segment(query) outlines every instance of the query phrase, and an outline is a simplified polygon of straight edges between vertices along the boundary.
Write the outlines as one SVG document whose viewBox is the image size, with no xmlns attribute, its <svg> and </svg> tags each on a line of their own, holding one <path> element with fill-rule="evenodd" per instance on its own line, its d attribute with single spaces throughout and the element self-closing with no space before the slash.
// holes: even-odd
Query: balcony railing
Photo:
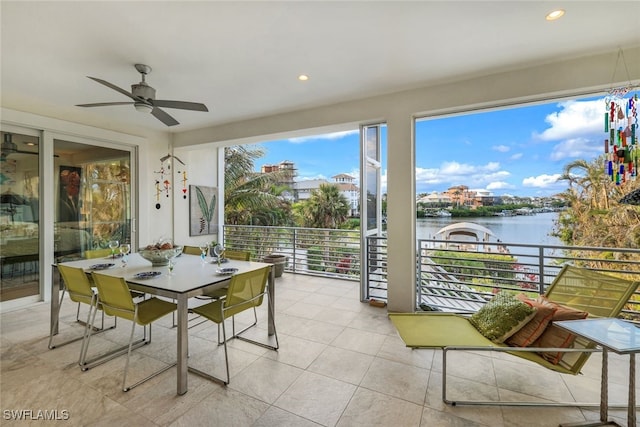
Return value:
<svg viewBox="0 0 640 427">
<path fill-rule="evenodd" d="M 314 275 L 352 280 L 360 280 L 360 231 L 347 230 L 286 227 L 275 227 L 232 225 L 225 225 L 223 229 L 224 235 L 224 244 L 227 249 L 250 251 L 252 260 L 262 260 L 266 255 L 277 254 L 285 255 L 287 259 L 284 271 L 292 273 Z"/>
<path fill-rule="evenodd" d="M 440 310 L 463 313 L 473 313 L 499 290 L 521 291 L 531 294 L 543 294 L 564 264 L 568 263 L 631 280 L 640 281 L 640 249 L 541 245 L 500 242 L 492 243 L 431 239 L 422 239 L 417 242 L 416 274 L 418 279 L 416 307 L 426 310 Z M 261 260 L 264 256 L 276 253 L 287 256 L 285 272 L 360 281 L 360 232 L 351 230 L 225 225 L 223 229 L 225 248 L 249 251 L 253 260 Z M 374 236 L 366 238 L 365 298 L 387 300 L 387 238 Z M 640 320 L 640 292 L 636 291 L 623 311 L 623 316 Z"/>
<path fill-rule="evenodd" d="M 564 264 L 568 263 L 634 281 L 640 281 L 640 249 L 536 245 L 503 242 L 493 243 L 429 239 L 418 240 L 418 306 L 426 310 L 439 310 L 466 313 L 474 312 L 500 290 L 521 291 L 532 295 L 544 293 Z M 624 317 L 640 320 L 640 294 L 637 290 L 623 311 Z"/>
</svg>

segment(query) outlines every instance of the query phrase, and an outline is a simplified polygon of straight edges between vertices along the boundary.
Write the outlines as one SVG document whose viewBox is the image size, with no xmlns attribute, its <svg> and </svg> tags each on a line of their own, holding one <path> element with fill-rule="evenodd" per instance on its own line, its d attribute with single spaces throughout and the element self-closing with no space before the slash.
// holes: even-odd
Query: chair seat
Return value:
<svg viewBox="0 0 640 427">
<path fill-rule="evenodd" d="M 145 300 L 138 303 L 138 317 L 137 322 L 141 325 L 146 325 L 176 310 L 178 306 L 174 303 L 157 298 L 151 298 L 146 300 Z"/>
<path fill-rule="evenodd" d="M 219 299 L 210 303 L 191 309 L 191 311 L 216 323 L 220 323 L 223 321 L 222 316 L 222 312 L 221 307 L 225 300 Z"/>
</svg>

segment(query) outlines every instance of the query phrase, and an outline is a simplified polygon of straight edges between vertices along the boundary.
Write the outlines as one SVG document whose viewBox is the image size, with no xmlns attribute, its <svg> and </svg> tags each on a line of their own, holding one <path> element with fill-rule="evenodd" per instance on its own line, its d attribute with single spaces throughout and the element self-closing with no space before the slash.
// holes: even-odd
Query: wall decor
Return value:
<svg viewBox="0 0 640 427">
<path fill-rule="evenodd" d="M 71 166 L 60 166 L 59 185 L 58 222 L 80 221 L 80 201 L 79 196 L 82 172 L 82 168 Z"/>
<path fill-rule="evenodd" d="M 190 236 L 217 234 L 218 230 L 217 217 L 217 188 L 213 187 L 193 185 L 189 185 L 189 189 L 190 201 L 189 206 Z"/>
</svg>

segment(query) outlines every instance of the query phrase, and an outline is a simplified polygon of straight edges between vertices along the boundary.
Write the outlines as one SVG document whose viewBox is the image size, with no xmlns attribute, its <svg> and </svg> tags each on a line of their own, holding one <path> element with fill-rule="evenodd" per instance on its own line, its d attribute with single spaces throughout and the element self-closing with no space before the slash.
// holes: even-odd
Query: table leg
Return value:
<svg viewBox="0 0 640 427">
<path fill-rule="evenodd" d="M 608 417 L 608 351 L 606 347 L 603 347 L 602 358 L 601 390 L 600 413 L 600 421 L 606 424 Z"/>
<path fill-rule="evenodd" d="M 629 382 L 628 408 L 628 426 L 636 426 L 636 410 L 635 387 L 635 353 L 632 353 L 629 355 L 630 359 L 630 366 L 629 373 L 630 377 Z"/>
<path fill-rule="evenodd" d="M 268 281 L 268 292 L 269 304 L 271 304 L 271 310 L 268 310 L 268 335 L 274 335 L 275 331 L 275 318 L 274 320 L 275 314 L 275 268 L 273 265 L 270 270 Z"/>
<path fill-rule="evenodd" d="M 182 395 L 186 393 L 188 389 L 188 304 L 188 299 L 186 295 L 179 295 L 177 299 L 177 384 L 177 394 Z"/>
<path fill-rule="evenodd" d="M 55 320 L 58 315 L 58 309 L 60 302 L 60 298 L 59 294 L 60 288 L 60 280 L 61 282 L 59 271 L 56 266 L 52 266 L 52 281 L 51 292 L 50 321 L 50 326 L 52 335 L 58 335 L 58 322 Z"/>
</svg>

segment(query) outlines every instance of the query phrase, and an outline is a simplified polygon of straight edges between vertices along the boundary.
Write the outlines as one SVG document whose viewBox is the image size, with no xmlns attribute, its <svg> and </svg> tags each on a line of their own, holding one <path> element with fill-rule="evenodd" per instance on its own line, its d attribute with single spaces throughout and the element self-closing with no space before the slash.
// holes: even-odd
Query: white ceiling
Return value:
<svg viewBox="0 0 640 427">
<path fill-rule="evenodd" d="M 78 1 L 62 2 L 0 1 L 1 26 L 1 94 L 3 107 L 80 120 L 124 123 L 154 130 L 175 132 L 356 99 L 549 62 L 640 45 L 640 1 L 412 1 L 324 1 L 258 2 L 178 1 L 166 2 Z M 127 90 L 141 79 L 133 64 L 141 62 L 154 68 L 146 81 L 157 90 L 157 98 L 201 102 L 209 106 L 210 113 L 165 109 L 182 124 L 169 128 L 150 115 L 138 114 L 131 105 L 82 109 L 74 104 L 130 100 L 123 95 L 86 78 L 93 75 Z M 546 22 L 545 14 L 558 7 L 566 8 L 566 15 L 557 22 Z M 618 65 L 616 79 L 625 80 L 623 64 Z M 311 76 L 304 84 L 296 79 L 302 72 Z"/>
</svg>

